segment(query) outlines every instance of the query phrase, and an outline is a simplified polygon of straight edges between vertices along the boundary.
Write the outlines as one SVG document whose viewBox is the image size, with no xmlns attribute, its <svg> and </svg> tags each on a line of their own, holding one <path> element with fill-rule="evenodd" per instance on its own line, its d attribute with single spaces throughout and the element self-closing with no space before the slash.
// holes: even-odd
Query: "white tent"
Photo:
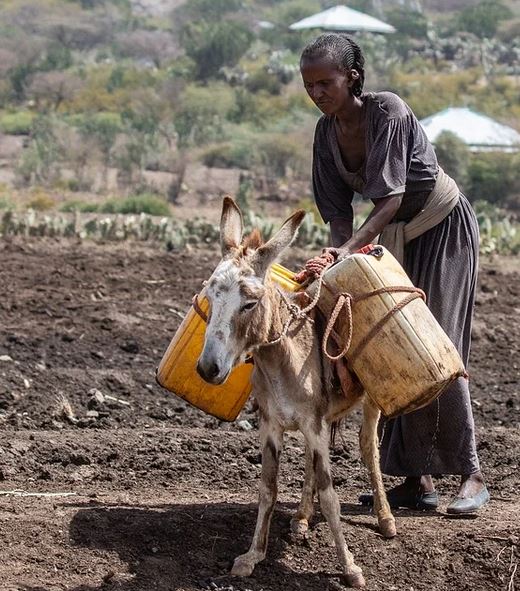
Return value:
<svg viewBox="0 0 520 591">
<path fill-rule="evenodd" d="M 520 133 L 510 127 L 499 123 L 491 118 L 466 108 L 447 108 L 420 121 L 430 141 L 434 143 L 440 134 L 444 131 L 449 131 L 457 136 L 473 151 L 495 150 L 510 151 L 520 149 Z"/>
<path fill-rule="evenodd" d="M 395 32 L 395 28 L 373 17 L 342 5 L 338 5 L 292 24 L 289 28 L 295 30 L 318 28 L 334 31 L 349 31 L 353 32 L 360 31 L 380 33 L 391 33 Z"/>
</svg>

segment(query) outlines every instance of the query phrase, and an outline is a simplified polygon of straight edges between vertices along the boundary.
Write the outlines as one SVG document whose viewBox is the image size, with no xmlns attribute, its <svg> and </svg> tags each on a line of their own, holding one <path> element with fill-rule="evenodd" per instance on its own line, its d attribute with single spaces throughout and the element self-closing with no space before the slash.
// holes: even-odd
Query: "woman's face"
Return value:
<svg viewBox="0 0 520 591">
<path fill-rule="evenodd" d="M 328 60 L 324 59 L 307 59 L 302 62 L 301 69 L 301 73 L 305 89 L 312 100 L 323 113 L 328 115 L 335 114 L 342 110 L 349 104 L 351 97 L 349 90 L 350 83 L 347 74 L 342 72 Z"/>
</svg>

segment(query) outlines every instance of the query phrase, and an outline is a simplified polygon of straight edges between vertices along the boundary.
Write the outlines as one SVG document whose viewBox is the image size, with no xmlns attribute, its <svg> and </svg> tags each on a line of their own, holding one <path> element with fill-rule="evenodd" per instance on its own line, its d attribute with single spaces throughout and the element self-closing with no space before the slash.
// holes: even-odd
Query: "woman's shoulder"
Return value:
<svg viewBox="0 0 520 591">
<path fill-rule="evenodd" d="M 376 112 L 390 119 L 398 119 L 410 116 L 411 110 L 404 100 L 395 93 L 388 91 L 367 93 L 366 100 L 374 107 Z"/>
<path fill-rule="evenodd" d="M 315 131 L 315 139 L 319 139 L 328 137 L 331 125 L 334 123 L 333 117 L 323 114 L 318 120 L 316 124 Z"/>
</svg>

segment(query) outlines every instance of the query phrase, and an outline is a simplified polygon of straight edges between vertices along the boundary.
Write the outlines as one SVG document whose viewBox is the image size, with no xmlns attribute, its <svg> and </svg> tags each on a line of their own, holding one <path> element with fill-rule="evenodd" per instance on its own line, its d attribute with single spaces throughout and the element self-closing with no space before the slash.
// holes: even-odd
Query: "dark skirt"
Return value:
<svg viewBox="0 0 520 591">
<path fill-rule="evenodd" d="M 467 367 L 470 348 L 472 313 L 474 305 L 478 267 L 479 232 L 476 217 L 467 199 L 462 194 L 459 203 L 441 223 L 406 245 L 403 265 L 413 284 L 425 291 L 428 306 L 444 330 L 454 343 Z M 467 379 L 459 378 L 435 401 L 423 409 L 386 421 L 382 421 L 380 432 L 382 438 L 381 453 L 381 467 L 384 474 L 399 476 L 419 476 L 423 474 L 472 474 L 480 469 L 476 450 L 472 409 Z"/>
</svg>

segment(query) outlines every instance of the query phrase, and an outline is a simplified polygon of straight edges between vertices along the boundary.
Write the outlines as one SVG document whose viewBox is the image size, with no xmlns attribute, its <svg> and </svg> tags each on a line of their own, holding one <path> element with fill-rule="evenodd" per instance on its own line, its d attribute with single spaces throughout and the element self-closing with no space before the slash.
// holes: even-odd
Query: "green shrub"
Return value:
<svg viewBox="0 0 520 591">
<path fill-rule="evenodd" d="M 518 200 L 520 193 L 520 179 L 518 172 L 520 165 L 520 154 L 496 152 L 482 152 L 472 156 L 468 169 L 468 186 L 467 190 L 469 198 L 473 200 L 484 200 L 494 204 L 505 206 Z"/>
<path fill-rule="evenodd" d="M 288 173 L 290 169 L 295 172 L 300 174 L 305 172 L 306 165 L 308 154 L 308 147 L 302 144 L 296 138 L 290 137 L 284 134 L 276 134 L 272 133 L 260 138 L 257 145 L 260 162 L 265 168 L 268 175 L 278 177 L 285 177 Z"/>
<path fill-rule="evenodd" d="M 448 175 L 449 175 L 458 183 L 461 188 L 465 189 L 467 182 L 467 175 L 470 158 L 470 151 L 466 144 L 456 135 L 448 131 L 443 131 L 438 137 L 435 143 L 435 150 L 439 163 Z"/>
<path fill-rule="evenodd" d="M 170 208 L 166 200 L 162 197 L 152 194 L 142 194 L 120 199 L 109 199 L 99 207 L 99 212 L 106 213 L 136 214 L 145 213 L 150 215 L 163 216 L 169 216 L 171 213 Z"/>
<path fill-rule="evenodd" d="M 0 195 L 0 210 L 9 210 L 13 209 L 14 205 L 12 198 L 6 195 Z"/>
<path fill-rule="evenodd" d="M 260 68 L 251 75 L 246 81 L 246 87 L 250 92 L 255 93 L 261 90 L 267 91 L 270 94 L 275 95 L 279 95 L 282 89 L 282 85 L 277 76 L 268 72 L 265 68 Z"/>
<path fill-rule="evenodd" d="M 224 143 L 215 145 L 206 150 L 202 156 L 202 161 L 207 167 L 224 168 L 239 168 L 248 169 L 252 164 L 252 157 L 247 145 L 240 142 L 237 143 Z"/>
<path fill-rule="evenodd" d="M 196 78 L 205 80 L 218 74 L 221 67 L 226 66 L 234 66 L 246 51 L 250 45 L 254 37 L 253 33 L 241 23 L 230 21 L 225 22 L 217 21 L 210 22 L 202 21 L 191 21 L 186 24 L 181 37 L 187 56 L 192 59 L 196 66 Z"/>
<path fill-rule="evenodd" d="M 511 17 L 512 13 L 509 7 L 499 0 L 483 0 L 475 6 L 469 6 L 463 10 L 460 14 L 457 22 L 459 30 L 471 32 L 480 38 L 485 37 L 489 38 L 494 36 L 497 30 L 499 23 Z"/>
<path fill-rule="evenodd" d="M 27 204 L 27 207 L 36 211 L 46 211 L 54 208 L 56 204 L 55 199 L 51 196 L 43 192 L 39 192 L 39 193 L 29 200 Z"/>
<path fill-rule="evenodd" d="M 200 86 L 192 84 L 187 86 L 184 91 L 175 114 L 174 123 L 175 129 L 179 137 L 179 144 L 183 147 L 211 142 L 222 138 L 222 126 L 234 106 L 234 93 L 230 87 L 221 83 L 212 83 L 205 86 Z"/>
<path fill-rule="evenodd" d="M 6 113 L 0 116 L 0 131 L 7 134 L 18 135 L 26 135 L 30 133 L 34 117 L 34 114 L 28 111 L 19 111 L 12 113 Z"/>
<path fill-rule="evenodd" d="M 74 199 L 73 200 L 69 200 L 63 203 L 60 208 L 59 208 L 61 212 L 69 212 L 67 213 L 78 211 L 84 213 L 89 213 L 98 211 L 99 205 L 95 203 Z"/>
</svg>

